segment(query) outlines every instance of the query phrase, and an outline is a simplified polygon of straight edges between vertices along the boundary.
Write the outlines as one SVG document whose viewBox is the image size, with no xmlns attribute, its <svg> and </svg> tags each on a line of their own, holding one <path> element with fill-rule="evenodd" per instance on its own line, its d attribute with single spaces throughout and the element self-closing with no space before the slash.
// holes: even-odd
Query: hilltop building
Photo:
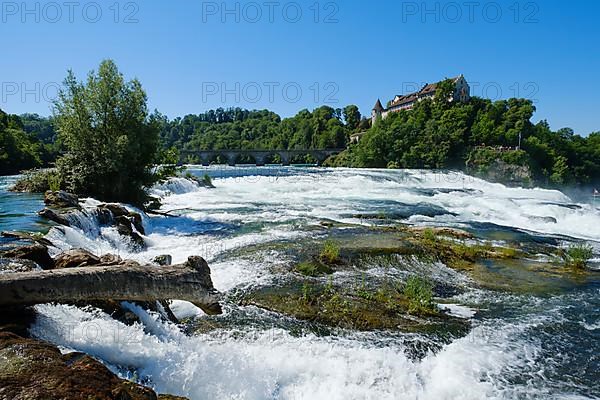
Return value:
<svg viewBox="0 0 600 400">
<path fill-rule="evenodd" d="M 377 117 L 385 118 L 389 113 L 412 109 L 416 103 L 422 100 L 435 97 L 438 86 L 441 82 L 436 83 L 426 84 L 420 91 L 404 95 L 397 95 L 389 103 L 388 108 L 384 108 L 379 99 L 377 101 L 372 111 L 372 122 L 374 123 Z M 453 95 L 447 100 L 450 102 L 458 101 L 459 102 L 467 102 L 470 98 L 470 87 L 462 74 L 461 75 L 452 79 L 455 85 L 455 89 Z"/>
</svg>

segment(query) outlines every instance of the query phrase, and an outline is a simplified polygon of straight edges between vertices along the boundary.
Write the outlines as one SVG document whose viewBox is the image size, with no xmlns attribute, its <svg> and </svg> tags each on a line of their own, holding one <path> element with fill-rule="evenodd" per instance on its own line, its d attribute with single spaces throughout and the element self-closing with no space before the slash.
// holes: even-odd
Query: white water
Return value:
<svg viewBox="0 0 600 400">
<path fill-rule="evenodd" d="M 33 334 L 46 340 L 93 354 L 111 364 L 135 368 L 140 375 L 150 377 L 159 391 L 189 396 L 193 399 L 391 399 L 475 399 L 491 398 L 510 399 L 515 387 L 506 386 L 501 377 L 507 368 L 517 370 L 535 361 L 539 349 L 532 343 L 514 343 L 515 339 L 535 323 L 529 322 L 511 326 L 479 326 L 468 336 L 454 342 L 436 354 L 431 354 L 421 361 L 413 361 L 407 358 L 401 346 L 374 347 L 363 343 L 359 338 L 320 338 L 315 336 L 293 337 L 283 330 L 259 331 L 239 339 L 226 332 L 213 332 L 208 336 L 188 337 L 172 326 L 159 323 L 140 309 L 135 310 L 144 320 L 148 333 L 139 325 L 128 327 L 100 313 L 85 312 L 72 306 L 37 306 L 37 311 L 44 316 L 33 330 Z M 531 395 L 543 394 L 544 390 L 531 385 L 519 389 Z"/>
<path fill-rule="evenodd" d="M 540 343 L 527 339 L 525 332 L 548 318 L 478 322 L 471 334 L 418 361 L 407 358 L 404 344 L 390 339 L 383 345 L 375 345 L 358 334 L 341 337 L 291 336 L 286 330 L 249 328 L 241 332 L 216 329 L 208 335 L 187 337 L 175 326 L 161 322 L 139 309 L 134 309 L 146 325 L 128 327 L 101 313 L 64 306 L 37 306 L 43 316 L 33 328 L 33 334 L 65 347 L 95 355 L 116 370 L 117 366 L 135 369 L 140 377 L 147 377 L 158 391 L 188 396 L 192 399 L 457 399 L 569 398 L 566 394 L 554 395 L 543 385 L 544 373 L 534 369 L 541 351 Z M 286 262 L 283 254 L 259 250 L 251 256 L 227 256 L 232 250 L 280 240 L 290 240 L 320 234 L 310 228 L 325 219 L 366 225 L 371 221 L 354 218 L 353 214 L 385 212 L 392 214 L 404 205 L 428 204 L 457 215 L 410 216 L 411 223 L 445 223 L 458 226 L 474 221 L 491 223 L 539 233 L 600 241 L 600 212 L 587 204 L 573 205 L 570 199 L 560 192 L 540 189 L 511 189 L 460 174 L 367 170 L 337 170 L 319 174 L 301 172 L 293 176 L 262 177 L 250 176 L 215 179 L 216 190 L 201 189 L 180 180 L 156 187 L 154 192 L 164 197 L 163 210 L 179 213 L 186 218 L 174 219 L 159 217 L 146 219 L 148 250 L 137 254 L 120 241 L 115 231 L 104 229 L 98 235 L 76 229 L 52 230 L 47 237 L 60 248 L 83 247 L 99 254 L 110 252 L 147 262 L 159 254 L 172 254 L 175 264 L 192 255 L 200 255 L 209 260 L 216 288 L 222 291 L 268 281 L 274 264 Z M 532 375 L 527 381 L 518 385 L 505 380 L 507 374 L 519 374 L 522 370 Z M 183 315 L 203 315 L 187 303 L 177 303 L 175 311 Z M 466 318 L 473 316 L 467 307 L 449 306 Z M 531 217 L 553 217 L 555 222 Z"/>
</svg>

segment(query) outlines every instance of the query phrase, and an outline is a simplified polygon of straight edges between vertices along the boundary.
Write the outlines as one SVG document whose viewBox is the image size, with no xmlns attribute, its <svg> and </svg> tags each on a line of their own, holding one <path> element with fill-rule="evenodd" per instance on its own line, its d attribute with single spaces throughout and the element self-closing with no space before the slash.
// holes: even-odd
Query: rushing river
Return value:
<svg viewBox="0 0 600 400">
<path fill-rule="evenodd" d="M 600 277 L 595 259 L 587 276 L 576 279 L 551 278 L 540 283 L 534 274 L 527 275 L 516 268 L 498 275 L 544 287 L 542 291 L 511 291 L 483 289 L 466 276 L 437 263 L 427 266 L 432 273 L 461 285 L 465 290 L 446 299 L 454 314 L 471 321 L 469 334 L 432 344 L 420 357 L 409 351 L 416 342 L 437 341 L 436 337 L 390 331 L 361 332 L 341 329 L 318 331 L 292 318 L 228 301 L 221 316 L 208 318 L 190 304 L 176 301 L 172 306 L 178 315 L 205 321 L 211 328 L 190 333 L 130 304 L 130 308 L 145 323 L 127 326 L 96 310 L 56 305 L 37 305 L 40 317 L 30 332 L 67 350 L 83 351 L 97 357 L 119 374 L 154 387 L 158 392 L 183 395 L 193 399 L 432 399 L 600 399 Z M 324 235 L 322 221 L 340 223 L 339 236 L 352 226 L 399 223 L 459 227 L 496 241 L 517 237 L 523 242 L 563 244 L 581 240 L 593 245 L 595 257 L 600 253 L 600 211 L 592 201 L 577 203 L 559 191 L 509 188 L 460 174 L 443 172 L 292 168 L 190 168 L 195 175 L 210 174 L 217 189 L 199 188 L 183 178 L 154 188 L 153 192 L 163 198 L 162 210 L 180 217 L 145 216 L 147 251 L 135 252 L 109 228 L 98 228 L 93 221 L 82 221 L 83 228 L 52 228 L 47 235 L 58 251 L 80 246 L 98 254 L 111 253 L 146 262 L 161 254 L 172 254 L 174 263 L 183 262 L 188 256 L 201 255 L 209 262 L 215 287 L 227 295 L 275 281 L 283 272 L 276 267 L 290 261 L 286 246 Z M 0 230 L 47 230 L 47 226 L 34 215 L 41 206 L 40 197 L 6 193 L 7 179 L 1 181 Z M 344 273 L 335 273 L 333 279 L 344 280 Z M 364 215 L 379 215 L 378 220 L 368 219 Z"/>
</svg>

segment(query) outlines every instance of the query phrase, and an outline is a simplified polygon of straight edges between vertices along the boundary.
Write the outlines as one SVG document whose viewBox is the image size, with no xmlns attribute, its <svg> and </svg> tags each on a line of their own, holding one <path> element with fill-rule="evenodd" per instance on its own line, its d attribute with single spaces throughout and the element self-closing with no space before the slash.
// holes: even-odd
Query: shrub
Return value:
<svg viewBox="0 0 600 400">
<path fill-rule="evenodd" d="M 425 314 L 434 313 L 436 310 L 436 306 L 433 301 L 433 286 L 426 280 L 417 276 L 411 276 L 407 281 L 404 288 L 404 295 L 408 301 L 408 309 L 409 313 L 420 314 Z"/>
<path fill-rule="evenodd" d="M 306 261 L 299 264 L 294 269 L 301 274 L 307 276 L 315 277 L 321 275 L 331 274 L 333 272 L 331 268 L 324 264 L 317 262 Z"/>
<path fill-rule="evenodd" d="M 427 228 L 423 230 L 422 234 L 424 239 L 428 241 L 435 241 L 436 239 L 436 235 L 433 229 L 429 228 Z"/>
<path fill-rule="evenodd" d="M 43 169 L 39 170 L 34 170 L 26 171 L 24 175 L 19 179 L 11 189 L 11 191 L 20 192 L 39 193 L 43 193 L 49 190 L 55 191 L 60 190 L 61 182 L 59 175 L 55 169 Z"/>
<path fill-rule="evenodd" d="M 205 185 L 209 187 L 214 187 L 211 177 L 207 174 L 204 174 L 202 180 Z"/>
<path fill-rule="evenodd" d="M 340 253 L 340 247 L 335 241 L 331 240 L 327 240 L 324 244 L 320 256 L 321 260 L 328 263 L 335 263 L 339 261 Z"/>
<path fill-rule="evenodd" d="M 593 249 L 590 245 L 583 243 L 575 244 L 569 246 L 565 253 L 564 258 L 567 265 L 568 266 L 580 269 L 582 269 L 586 267 L 589 261 L 593 256 Z"/>
</svg>

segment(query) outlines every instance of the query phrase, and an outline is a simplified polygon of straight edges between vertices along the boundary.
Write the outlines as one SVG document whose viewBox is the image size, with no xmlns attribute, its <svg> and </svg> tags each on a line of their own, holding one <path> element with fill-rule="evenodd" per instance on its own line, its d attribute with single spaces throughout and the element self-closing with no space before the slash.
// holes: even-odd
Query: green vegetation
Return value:
<svg viewBox="0 0 600 400">
<path fill-rule="evenodd" d="M 576 135 L 568 128 L 553 132 L 545 120 L 534 125 L 531 121 L 535 108 L 529 99 L 512 99 L 493 102 L 487 99 L 474 97 L 467 103 L 448 103 L 444 101 L 426 100 L 417 103 L 413 109 L 390 114 L 387 118 L 378 120 L 358 143 L 327 164 L 334 166 L 370 167 L 383 168 L 468 168 L 471 172 L 486 174 L 498 160 L 512 166 L 525 167 L 520 173 L 528 173 L 531 179 L 543 184 L 560 185 L 577 183 L 586 184 L 600 184 L 600 132 L 592 133 L 586 138 Z M 516 150 L 518 142 L 521 135 L 521 150 Z"/>
<path fill-rule="evenodd" d="M 335 109 L 326 105 L 312 111 L 302 110 L 296 116 L 282 120 L 277 114 L 267 110 L 245 110 L 238 108 L 212 110 L 198 115 L 190 115 L 170 121 L 164 116 L 159 116 L 161 144 L 165 148 L 176 148 L 180 150 L 194 150 L 201 149 L 210 150 L 233 149 L 310 149 L 341 148 L 345 147 L 350 133 L 358 129 L 361 122 L 361 116 L 356 106 L 349 106 L 343 109 Z M 305 162 L 310 160 L 298 159 L 293 162 Z M 267 160 L 278 163 L 278 159 Z"/>
<path fill-rule="evenodd" d="M 56 169 L 45 169 L 35 170 L 27 170 L 11 190 L 20 192 L 43 193 L 48 190 L 60 190 L 61 180 Z"/>
<path fill-rule="evenodd" d="M 139 81 L 135 80 L 126 82 L 114 62 L 108 60 L 101 63 L 97 72 L 91 71 L 85 83 L 77 80 L 72 71 L 69 72 L 55 104 L 56 113 L 55 122 L 60 139 L 64 144 L 65 152 L 57 161 L 57 169 L 65 189 L 79 195 L 91 196 L 106 201 L 120 201 L 141 204 L 146 200 L 144 188 L 153 183 L 156 178 L 151 169 L 157 158 L 158 144 L 158 125 L 153 116 L 149 115 L 146 103 L 147 98 Z"/>
<path fill-rule="evenodd" d="M 51 160 L 53 151 L 51 145 L 47 145 L 40 140 L 35 134 L 27 131 L 25 122 L 22 118 L 15 115 L 10 115 L 0 110 L 0 175 L 16 174 L 23 170 L 43 167 L 48 165 L 49 160 Z"/>
<path fill-rule="evenodd" d="M 423 256 L 440 260 L 450 267 L 458 269 L 471 269 L 475 263 L 481 260 L 492 259 L 511 259 L 518 258 L 522 253 L 517 249 L 510 247 L 494 247 L 488 242 L 484 243 L 470 242 L 464 240 L 460 240 L 453 236 L 462 236 L 463 232 L 450 230 L 443 235 L 444 231 L 440 229 L 438 234 L 433 228 L 427 228 L 419 231 L 413 230 L 407 240 L 415 246 L 414 251 Z"/>
<path fill-rule="evenodd" d="M 197 162 L 192 156 L 180 161 L 182 152 L 187 150 L 258 149 L 318 149 L 347 147 L 346 151 L 326 161 L 325 166 L 396 168 L 449 168 L 464 169 L 489 179 L 557 186 L 573 184 L 600 185 L 600 131 L 583 138 L 567 127 L 553 132 L 545 120 L 533 125 L 531 120 L 536 109 L 530 100 L 517 98 L 495 101 L 474 97 L 468 103 L 450 103 L 439 100 L 452 90 L 450 81 L 442 82 L 437 98 L 418 102 L 413 109 L 394 113 L 370 126 L 370 121 L 362 116 L 355 105 L 338 108 L 323 106 L 310 111 L 305 109 L 286 119 L 268 110 L 218 109 L 171 120 L 159 113 L 148 115 L 145 95 L 138 81 L 125 82 L 113 62 L 102 62 L 99 72 L 90 74 L 87 83 L 80 83 L 70 73 L 57 104 L 57 115 L 51 119 L 32 114 L 12 116 L 0 111 L 0 174 L 16 173 L 24 169 L 45 167 L 51 164 L 61 152 L 66 152 L 58 164 L 65 188 L 110 199 L 139 198 L 141 188 L 152 180 L 147 166 L 154 162 L 163 164 L 159 178 L 176 174 L 178 161 Z M 349 144 L 350 134 L 366 131 L 358 144 Z M 300 156 L 290 162 L 302 163 L 313 162 L 309 156 Z M 275 155 L 264 161 L 275 163 L 282 161 Z M 94 171 L 87 168 L 92 164 L 99 166 Z M 226 162 L 224 158 L 217 157 L 214 162 Z M 253 162 L 250 158 L 238 162 Z"/>
<path fill-rule="evenodd" d="M 205 186 L 212 187 L 214 187 L 213 182 L 212 184 L 212 179 L 208 174 L 204 174 L 203 179 L 202 177 L 202 182 L 203 182 Z"/>
<path fill-rule="evenodd" d="M 342 288 L 334 285 L 330 279 L 326 284 L 311 279 L 288 284 L 282 287 L 276 287 L 260 288 L 255 291 L 245 295 L 242 304 L 247 305 L 251 304 L 259 307 L 293 316 L 299 319 L 321 323 L 329 326 L 363 330 L 382 329 L 398 329 L 410 331 L 422 328 L 418 322 L 408 316 L 408 302 L 405 296 L 394 287 L 387 288 L 381 287 L 374 290 L 369 295 L 366 290 L 362 292 L 355 292 L 353 287 Z M 434 318 L 445 318 L 441 314 L 432 312 L 427 315 Z M 448 320 L 443 319 L 439 322 Z"/>
<path fill-rule="evenodd" d="M 327 263 L 332 264 L 336 263 L 340 261 L 340 248 L 339 244 L 332 240 L 327 240 L 324 244 L 320 254 L 320 258 L 323 262 Z"/>
<path fill-rule="evenodd" d="M 295 266 L 295 270 L 302 275 L 314 277 L 321 275 L 325 275 L 333 273 L 333 270 L 327 265 L 317 261 L 305 261 L 300 263 Z"/>
<path fill-rule="evenodd" d="M 433 288 L 431 284 L 423 278 L 416 276 L 410 276 L 406 283 L 403 292 L 408 301 L 408 312 L 416 314 L 425 314 L 435 313 L 437 309 L 433 301 Z"/>
<path fill-rule="evenodd" d="M 593 249 L 589 244 L 582 243 L 570 245 L 564 253 L 563 257 L 567 266 L 572 267 L 578 269 L 584 269 L 587 265 L 589 261 L 593 256 Z"/>
</svg>

